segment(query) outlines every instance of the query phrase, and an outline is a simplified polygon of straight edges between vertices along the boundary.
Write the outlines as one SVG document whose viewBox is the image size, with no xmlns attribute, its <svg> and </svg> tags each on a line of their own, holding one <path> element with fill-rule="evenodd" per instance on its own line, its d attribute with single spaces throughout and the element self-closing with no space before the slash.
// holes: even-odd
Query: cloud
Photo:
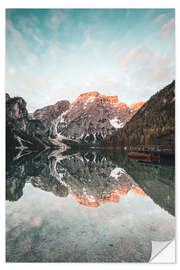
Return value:
<svg viewBox="0 0 180 270">
<path fill-rule="evenodd" d="M 158 53 L 151 50 L 147 48 L 143 48 L 143 47 L 138 46 L 125 53 L 124 51 L 120 50 L 116 55 L 119 61 L 121 67 L 127 68 L 140 66 L 140 67 L 148 65 L 148 66 L 153 65 L 163 66 L 170 63 L 170 58 L 165 56 L 162 56 Z"/>
<path fill-rule="evenodd" d="M 29 112 L 31 112 L 38 108 L 40 108 L 46 105 L 54 104 L 58 100 L 52 100 L 53 94 L 53 90 L 51 85 L 48 80 L 48 77 L 43 74 L 34 74 L 28 70 L 28 71 L 23 73 L 23 77 L 21 73 L 17 72 L 14 76 L 9 76 L 11 75 L 7 74 L 6 83 L 6 88 L 8 93 L 12 96 L 22 96 L 27 102 L 27 107 Z"/>
<path fill-rule="evenodd" d="M 7 87 L 25 98 L 31 111 L 39 107 L 54 103 L 59 99 L 75 99 L 81 91 L 92 90 L 96 90 L 108 95 L 119 95 L 119 100 L 130 103 L 138 101 L 150 96 L 159 89 L 159 84 L 164 84 L 169 83 L 173 76 L 174 69 L 173 64 L 174 58 L 173 53 L 175 48 L 170 48 L 170 43 L 160 41 L 163 31 L 165 36 L 172 35 L 171 31 L 174 21 L 168 22 L 167 18 L 166 11 L 159 11 L 158 15 L 152 14 L 154 10 L 149 9 L 140 13 L 144 23 L 142 26 L 142 20 L 137 21 L 133 10 L 126 10 L 122 17 L 125 21 L 127 16 L 127 26 L 122 27 L 121 17 L 117 17 L 118 21 L 114 21 L 113 16 L 106 16 L 105 14 L 100 17 L 100 12 L 93 12 L 89 15 L 78 11 L 74 12 L 53 9 L 43 13 L 38 11 L 29 13 L 19 12 L 15 17 L 11 16 L 11 20 L 7 20 L 7 41 L 6 45 Z M 145 15 L 152 16 L 146 19 L 142 17 Z M 152 25 L 153 21 L 160 24 Z M 132 23 L 134 19 L 137 23 Z M 67 84 L 68 80 L 72 84 Z"/>
<path fill-rule="evenodd" d="M 135 71 L 132 77 L 132 79 L 134 83 L 134 85 L 138 85 L 142 87 L 150 86 L 154 85 L 158 85 L 158 84 L 163 82 L 164 83 L 169 81 L 172 80 L 173 76 L 174 67 L 166 67 L 162 68 L 156 67 L 148 67 L 148 66 L 145 68 L 143 68 L 137 71 Z"/>
<path fill-rule="evenodd" d="M 56 60 L 60 58 L 64 55 L 64 52 L 58 43 L 56 44 L 49 43 L 49 47 L 48 48 L 47 47 L 46 56 L 50 57 L 48 56 L 52 57 L 50 58 Z"/>
<path fill-rule="evenodd" d="M 6 25 L 7 29 L 11 32 L 16 39 L 17 40 L 18 40 L 24 43 L 24 39 L 22 35 L 13 25 L 10 19 L 8 19 L 6 23 Z"/>
<path fill-rule="evenodd" d="M 124 89 L 127 93 L 127 97 L 133 101 L 144 99 L 141 97 L 147 98 L 151 96 L 156 89 L 161 89 L 161 87 L 167 85 L 170 81 L 174 79 L 175 73 L 175 67 L 173 64 L 173 59 L 165 55 L 161 55 L 160 53 L 141 46 L 138 46 L 126 52 L 120 50 L 116 55 L 119 65 L 119 73 L 124 72 L 129 78 L 129 84 L 124 85 Z"/>
<path fill-rule="evenodd" d="M 28 13 L 28 16 L 18 16 L 17 21 L 18 22 L 16 22 L 18 26 L 21 30 L 22 31 L 25 33 L 30 30 L 30 32 L 35 31 L 36 33 L 37 29 L 36 28 L 39 22 L 38 17 L 37 17 L 33 15 L 29 15 Z"/>
<path fill-rule="evenodd" d="M 112 91 L 119 91 L 117 90 L 127 88 L 127 81 L 125 76 L 121 74 L 120 76 L 120 80 L 116 80 L 111 78 L 107 78 L 103 76 L 97 76 L 97 78 L 96 79 L 91 81 L 91 82 L 86 83 L 86 89 L 89 90 L 96 90 L 101 92 L 101 90 L 103 94 L 104 90 L 111 92 Z"/>
<path fill-rule="evenodd" d="M 85 38 L 83 45 L 86 46 L 90 45 L 94 42 L 93 41 L 91 37 L 90 34 L 86 33 Z"/>
<path fill-rule="evenodd" d="M 51 16 L 48 15 L 47 19 L 46 20 L 46 25 L 53 30 L 57 30 L 57 29 L 61 23 L 65 21 L 67 17 L 67 11 L 66 13 L 61 10 L 56 10 L 52 9 L 50 13 L 51 13 Z"/>
<path fill-rule="evenodd" d="M 82 45 L 84 47 L 91 47 L 97 54 L 97 51 L 100 47 L 102 44 L 101 40 L 96 39 L 92 38 L 92 35 L 88 32 L 90 31 L 85 31 L 84 36 L 84 41 Z"/>
<path fill-rule="evenodd" d="M 45 77 L 41 75 L 37 75 L 36 79 L 39 84 L 44 84 L 45 86 L 46 82 L 46 78 Z"/>
<path fill-rule="evenodd" d="M 158 16 L 154 19 L 153 23 L 157 24 L 158 23 L 165 18 L 166 14 L 162 14 Z"/>
<path fill-rule="evenodd" d="M 38 57 L 34 54 L 32 53 L 28 53 L 27 56 L 27 60 L 28 64 L 30 64 L 32 66 L 37 66 L 39 63 Z"/>
<path fill-rule="evenodd" d="M 10 76 L 14 76 L 16 72 L 16 69 L 12 67 L 11 66 L 8 70 L 8 72 Z"/>
<path fill-rule="evenodd" d="M 38 18 L 35 16 L 31 15 L 26 17 L 22 16 L 17 19 L 17 24 L 18 26 L 24 34 L 28 34 L 30 36 L 41 46 L 45 43 L 44 42 L 42 38 L 40 38 L 41 36 L 41 34 L 39 22 Z"/>
<path fill-rule="evenodd" d="M 165 68 L 161 70 L 156 74 L 155 75 L 153 79 L 153 81 L 158 82 L 164 81 L 168 79 L 166 78 L 169 78 L 173 70 L 173 67 L 169 67 Z"/>
<path fill-rule="evenodd" d="M 41 47 L 44 43 L 45 42 L 36 35 L 32 33 L 33 34 L 31 34 L 34 39 L 38 44 L 39 42 L 39 44 Z"/>
<path fill-rule="evenodd" d="M 162 30 L 162 39 L 164 40 L 168 40 L 170 37 L 175 25 L 175 20 L 173 17 L 168 23 L 163 25 Z"/>
</svg>

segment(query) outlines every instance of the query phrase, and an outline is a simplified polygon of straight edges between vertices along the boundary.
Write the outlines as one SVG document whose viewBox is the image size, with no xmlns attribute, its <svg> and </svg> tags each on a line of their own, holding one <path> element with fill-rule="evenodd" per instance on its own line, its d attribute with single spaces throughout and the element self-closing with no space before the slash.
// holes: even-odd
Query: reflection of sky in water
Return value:
<svg viewBox="0 0 180 270">
<path fill-rule="evenodd" d="M 45 261 L 49 262 L 58 261 L 90 261 L 111 262 L 115 261 L 119 262 L 124 261 L 128 262 L 139 261 L 148 261 L 151 255 L 151 241 L 166 241 L 170 240 L 174 237 L 175 223 L 175 218 L 162 209 L 152 201 L 150 197 L 145 197 L 130 191 L 125 195 L 120 197 L 119 203 L 106 203 L 96 208 L 91 208 L 80 205 L 70 194 L 65 198 L 56 197 L 52 194 L 33 187 L 27 183 L 23 191 L 24 195 L 16 202 L 7 202 L 6 214 L 7 216 L 7 261 Z"/>
</svg>

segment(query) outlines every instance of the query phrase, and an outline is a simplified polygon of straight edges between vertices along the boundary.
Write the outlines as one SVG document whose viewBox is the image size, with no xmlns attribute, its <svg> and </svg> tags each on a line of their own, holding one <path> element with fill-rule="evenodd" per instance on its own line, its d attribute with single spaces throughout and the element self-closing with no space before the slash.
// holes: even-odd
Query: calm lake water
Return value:
<svg viewBox="0 0 180 270">
<path fill-rule="evenodd" d="M 152 241 L 168 241 L 174 239 L 175 235 L 174 198 L 174 164 L 147 164 L 128 159 L 125 154 L 118 152 L 101 154 L 96 152 L 82 153 L 61 153 L 55 152 L 34 156 L 27 156 L 16 161 L 7 163 L 6 194 L 6 262 L 148 262 L 151 256 L 152 246 Z"/>
</svg>

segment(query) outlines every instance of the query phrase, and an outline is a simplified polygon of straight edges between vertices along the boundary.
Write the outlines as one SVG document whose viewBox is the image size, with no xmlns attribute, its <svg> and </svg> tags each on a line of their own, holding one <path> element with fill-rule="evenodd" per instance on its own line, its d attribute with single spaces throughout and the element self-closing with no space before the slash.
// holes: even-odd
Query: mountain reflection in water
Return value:
<svg viewBox="0 0 180 270">
<path fill-rule="evenodd" d="M 136 170 L 134 160 L 133 164 L 120 152 L 115 162 L 111 155 L 105 156 L 97 152 L 65 153 L 52 152 L 36 156 L 28 155 L 24 158 L 11 162 L 7 162 L 6 192 L 7 206 L 7 261 L 30 262 L 132 262 L 145 262 L 149 260 L 151 255 L 151 241 L 167 241 L 174 238 L 175 225 L 174 212 L 174 187 L 169 178 L 169 183 L 165 183 L 166 188 L 162 187 L 159 191 L 154 191 L 152 186 L 146 185 L 138 179 L 138 183 L 128 173 L 132 167 Z M 156 199 L 156 193 L 164 192 L 167 197 L 168 203 Z M 151 174 L 155 172 L 151 170 Z"/>
</svg>

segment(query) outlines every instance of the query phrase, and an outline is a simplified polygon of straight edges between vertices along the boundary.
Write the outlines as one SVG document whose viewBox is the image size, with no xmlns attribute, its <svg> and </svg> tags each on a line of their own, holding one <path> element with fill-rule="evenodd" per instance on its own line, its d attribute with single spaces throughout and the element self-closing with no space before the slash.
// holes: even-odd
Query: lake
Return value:
<svg viewBox="0 0 180 270">
<path fill-rule="evenodd" d="M 89 152 L 75 153 L 71 152 L 63 153 L 57 151 L 50 153 L 44 153 L 37 155 L 28 154 L 13 161 L 7 161 L 6 191 L 6 262 L 149 262 L 152 250 L 152 241 L 169 241 L 175 238 L 175 173 L 174 164 L 148 163 L 128 159 L 127 154 L 119 151 L 102 153 L 98 152 Z"/>
</svg>

